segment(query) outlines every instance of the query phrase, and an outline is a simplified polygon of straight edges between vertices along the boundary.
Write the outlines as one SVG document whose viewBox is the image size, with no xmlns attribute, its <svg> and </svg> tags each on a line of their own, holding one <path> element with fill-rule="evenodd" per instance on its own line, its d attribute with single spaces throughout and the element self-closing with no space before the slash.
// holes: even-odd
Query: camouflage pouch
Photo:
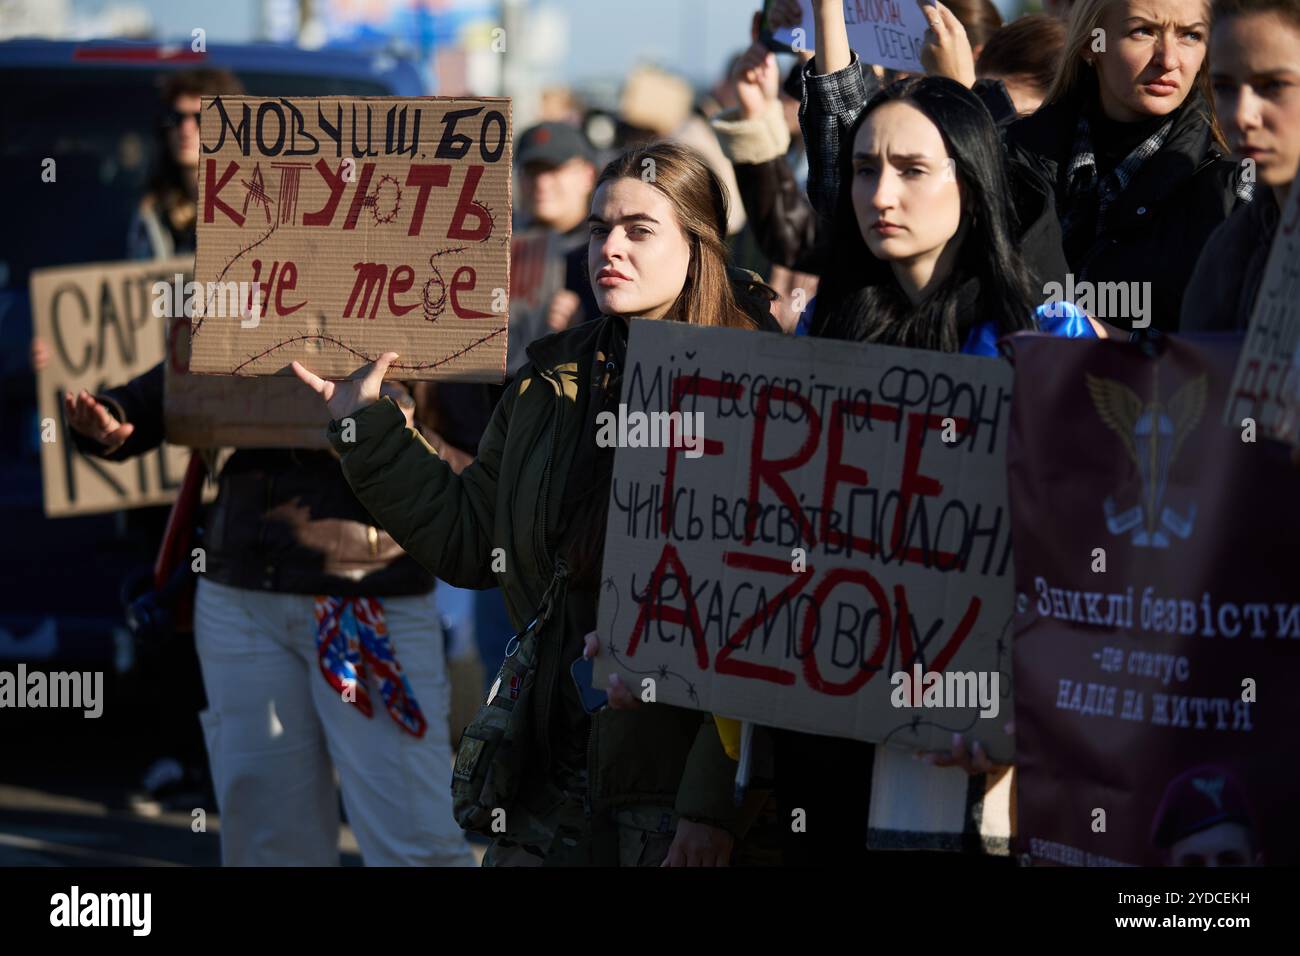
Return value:
<svg viewBox="0 0 1300 956">
<path fill-rule="evenodd" d="M 563 561 L 558 561 L 555 575 L 534 618 L 507 646 L 507 653 L 485 703 L 463 733 L 452 775 L 453 815 L 462 829 L 491 837 L 497 835 L 492 829 L 496 809 L 506 810 L 513 804 L 526 768 L 530 737 L 530 699 L 536 679 L 542 631 L 558 601 L 559 588 L 568 573 Z"/>
</svg>

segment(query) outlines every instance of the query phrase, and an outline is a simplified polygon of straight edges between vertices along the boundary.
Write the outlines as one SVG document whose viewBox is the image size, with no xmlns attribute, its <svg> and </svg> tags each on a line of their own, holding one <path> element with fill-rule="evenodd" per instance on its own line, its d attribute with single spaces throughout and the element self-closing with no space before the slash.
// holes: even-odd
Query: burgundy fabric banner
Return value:
<svg viewBox="0 0 1300 956">
<path fill-rule="evenodd" d="M 1295 556 L 1300 537 L 1299 474 L 1283 445 L 1223 425 L 1219 416 L 1232 378 L 1241 338 L 1168 339 L 1157 357 L 1130 343 L 1019 336 L 1012 341 L 1015 369 L 1008 460 L 1017 596 L 1014 652 L 1018 830 L 1015 845 L 1023 863 L 1082 865 L 1240 865 L 1300 863 L 1300 768 L 1295 740 L 1300 720 L 1300 565 Z"/>
</svg>

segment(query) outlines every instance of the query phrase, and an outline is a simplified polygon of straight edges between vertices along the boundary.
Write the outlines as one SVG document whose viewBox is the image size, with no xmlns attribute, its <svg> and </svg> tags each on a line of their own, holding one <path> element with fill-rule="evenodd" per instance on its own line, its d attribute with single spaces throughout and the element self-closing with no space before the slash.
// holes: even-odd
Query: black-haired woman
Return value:
<svg viewBox="0 0 1300 956">
<path fill-rule="evenodd" d="M 876 94 L 845 129 L 833 184 L 837 204 L 827 226 L 788 185 L 765 191 L 766 205 L 748 211 L 760 235 L 767 235 L 769 255 L 791 254 L 787 265 L 819 272 L 822 278 L 811 331 L 815 336 L 993 356 L 999 336 L 1033 328 L 1071 337 L 1094 337 L 1099 330 L 1082 311 L 1065 302 L 1037 306 L 1032 275 L 1017 247 L 1026 245 L 1026 233 L 1019 225 L 997 129 L 981 101 L 961 84 L 940 76 L 904 80 Z M 865 844 L 873 773 L 898 775 L 889 763 L 897 756 L 862 743 L 778 730 L 776 764 L 782 804 L 806 810 L 809 829 L 786 848 L 788 862 L 816 862 L 859 858 Z M 952 753 L 925 755 L 936 766 L 961 766 L 972 774 L 994 771 L 978 743 L 955 742 Z M 781 160 L 773 159 L 738 176 L 744 194 L 746 182 L 766 176 L 785 184 Z M 1049 237 L 1057 234 L 1049 200 L 1043 195 L 1038 218 Z M 814 833 L 813 818 L 836 821 Z M 785 230 L 765 228 L 766 223 L 785 220 Z M 835 779 L 827 780 L 825 767 L 836 767 Z M 923 807 L 929 798 L 918 792 L 915 803 Z"/>
<path fill-rule="evenodd" d="M 1046 184 L 1053 194 L 1072 285 L 1080 302 L 1089 291 L 1093 314 L 1118 328 L 1176 330 L 1182 299 L 1196 260 L 1211 231 L 1254 192 L 1226 153 L 1210 104 L 1205 52 L 1209 18 L 1205 0 L 1082 0 L 1072 9 L 1062 67 L 1042 109 L 1004 128 L 1005 145 L 1011 161 Z M 818 56 L 808 65 L 801 119 L 809 146 L 809 194 L 817 208 L 829 216 L 835 205 L 838 144 L 870 93 L 849 45 L 841 5 L 833 0 L 814 0 Z M 922 6 L 932 24 L 932 48 L 970 50 L 963 32 L 941 5 Z M 1122 313 L 1102 294 L 1121 282 L 1128 293 Z"/>
</svg>

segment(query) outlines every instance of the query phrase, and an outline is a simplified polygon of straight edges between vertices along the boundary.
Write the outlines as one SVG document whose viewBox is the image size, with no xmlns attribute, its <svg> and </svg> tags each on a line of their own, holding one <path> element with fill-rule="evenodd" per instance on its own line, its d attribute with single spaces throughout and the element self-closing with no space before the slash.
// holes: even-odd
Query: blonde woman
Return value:
<svg viewBox="0 0 1300 956">
<path fill-rule="evenodd" d="M 1053 188 L 1064 239 L 1064 249 L 1075 284 L 1124 283 L 1129 305 L 1124 314 L 1094 314 L 1122 330 L 1151 326 L 1160 331 L 1176 331 L 1183 297 L 1198 256 L 1210 234 L 1238 204 L 1250 201 L 1253 190 L 1229 156 L 1213 112 L 1207 53 L 1212 15 L 1205 0 L 1079 0 L 1070 12 L 1064 60 L 1042 108 L 1007 128 L 1005 139 L 1011 159 L 1035 171 Z"/>
</svg>

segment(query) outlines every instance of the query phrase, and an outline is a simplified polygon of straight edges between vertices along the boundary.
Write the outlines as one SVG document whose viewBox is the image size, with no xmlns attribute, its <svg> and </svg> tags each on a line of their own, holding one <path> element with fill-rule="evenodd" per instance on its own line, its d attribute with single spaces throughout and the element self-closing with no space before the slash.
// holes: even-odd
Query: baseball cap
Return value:
<svg viewBox="0 0 1300 956">
<path fill-rule="evenodd" d="M 1166 788 L 1155 817 L 1151 840 L 1156 848 L 1165 848 L 1195 833 L 1222 822 L 1237 822 L 1253 830 L 1253 817 L 1241 782 L 1231 770 L 1223 766 L 1203 765 L 1188 770 L 1173 779 Z"/>
<path fill-rule="evenodd" d="M 581 158 L 594 163 L 593 150 L 581 131 L 572 125 L 560 122 L 543 122 L 528 129 L 521 135 L 516 148 L 516 161 L 520 166 L 530 163 L 541 163 L 551 166 L 558 166 L 574 158 Z"/>
</svg>

